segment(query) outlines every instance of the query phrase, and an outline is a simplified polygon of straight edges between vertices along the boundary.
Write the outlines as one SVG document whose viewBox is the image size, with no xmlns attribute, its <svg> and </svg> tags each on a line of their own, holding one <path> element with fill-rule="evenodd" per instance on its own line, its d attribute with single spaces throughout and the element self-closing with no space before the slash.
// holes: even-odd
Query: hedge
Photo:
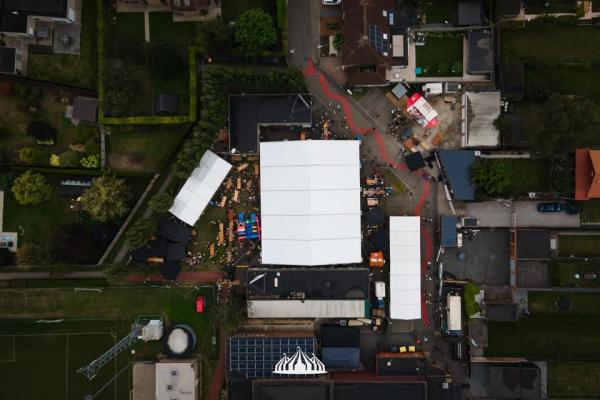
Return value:
<svg viewBox="0 0 600 400">
<path fill-rule="evenodd" d="M 283 52 L 287 54 L 288 48 L 288 35 L 287 12 L 287 0 L 277 0 L 277 21 L 279 29 L 281 33 L 281 36 Z"/>
</svg>

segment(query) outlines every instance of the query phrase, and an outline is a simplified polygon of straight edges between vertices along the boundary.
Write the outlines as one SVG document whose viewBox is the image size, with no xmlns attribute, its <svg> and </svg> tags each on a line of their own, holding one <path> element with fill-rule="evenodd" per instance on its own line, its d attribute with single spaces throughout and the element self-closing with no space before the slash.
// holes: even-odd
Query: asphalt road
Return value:
<svg viewBox="0 0 600 400">
<path fill-rule="evenodd" d="M 304 66 L 308 58 L 318 59 L 319 29 L 319 24 L 320 4 L 319 0 L 293 0 L 288 2 L 288 48 L 291 52 L 288 56 L 288 63 L 299 68 Z"/>
</svg>

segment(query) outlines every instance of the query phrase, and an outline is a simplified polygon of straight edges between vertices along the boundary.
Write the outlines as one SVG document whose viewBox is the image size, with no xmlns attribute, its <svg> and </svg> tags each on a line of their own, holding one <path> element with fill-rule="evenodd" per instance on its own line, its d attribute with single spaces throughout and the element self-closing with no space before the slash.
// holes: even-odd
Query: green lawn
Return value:
<svg viewBox="0 0 600 400">
<path fill-rule="evenodd" d="M 568 257 L 572 255 L 579 257 L 600 257 L 600 236 L 595 236 L 591 235 L 587 236 L 577 235 L 561 235 L 559 238 L 559 255 L 562 257 Z"/>
<path fill-rule="evenodd" d="M 145 37 L 144 24 L 144 13 L 117 13 L 115 12 L 111 14 L 111 18 L 107 26 L 107 34 L 108 44 L 118 40 L 127 39 L 139 41 L 144 41 Z"/>
<path fill-rule="evenodd" d="M 559 292 L 542 292 L 530 291 L 528 294 L 528 301 L 529 309 L 532 314 L 562 314 L 566 313 L 573 314 L 600 314 L 600 293 Z M 559 311 L 555 304 L 557 300 L 562 297 L 568 299 L 570 303 L 570 307 L 568 311 L 564 312 Z"/>
<path fill-rule="evenodd" d="M 586 63 L 578 65 L 554 65 L 550 66 L 536 65 L 526 65 L 526 81 L 537 81 L 544 87 L 551 92 L 567 95 L 575 94 L 592 98 L 600 98 L 600 67 L 591 65 Z"/>
<path fill-rule="evenodd" d="M 489 357 L 522 357 L 541 360 L 591 360 L 600 359 L 600 315 L 562 314 L 539 314 L 521 318 L 516 322 L 488 322 L 488 346 L 485 350 L 485 355 Z"/>
<path fill-rule="evenodd" d="M 176 126 L 154 127 L 148 130 L 141 127 L 132 132 L 114 132 L 108 137 L 109 163 L 111 169 L 118 171 L 133 171 L 156 172 L 162 170 L 166 163 L 173 154 L 187 132 L 188 128 L 186 125 Z"/>
<path fill-rule="evenodd" d="M 571 25 L 541 21 L 527 23 L 526 28 L 517 29 L 501 28 L 501 46 L 500 53 L 504 61 L 520 61 L 543 64 L 596 61 L 600 59 L 600 30 L 592 27 L 580 27 L 573 24 Z"/>
<path fill-rule="evenodd" d="M 600 379 L 597 378 L 600 376 L 600 362 L 592 362 L 552 362 L 548 363 L 548 395 L 553 398 L 561 397 L 564 398 L 600 398 Z"/>
<path fill-rule="evenodd" d="M 563 287 L 600 287 L 600 280 L 594 280 L 576 279 L 574 275 L 578 274 L 582 275 L 587 272 L 596 272 L 600 273 L 600 262 L 586 262 L 582 261 L 578 262 L 560 261 L 555 260 L 551 264 L 551 276 L 552 286 Z"/>
<path fill-rule="evenodd" d="M 222 18 L 224 22 L 228 23 L 235 20 L 244 12 L 250 9 L 257 8 L 261 8 L 272 16 L 274 21 L 276 21 L 276 0 L 247 0 L 241 1 L 237 0 L 221 0 L 222 14 Z"/>
<path fill-rule="evenodd" d="M 104 288 L 102 292 L 76 292 L 71 289 L 54 289 L 4 290 L 0 292 L 0 312 L 6 320 L 0 320 L 0 332 L 7 335 L 30 335 L 15 337 L 15 363 L 0 363 L 0 373 L 8 377 L 3 393 L 12 394 L 11 398 L 45 398 L 43 393 L 52 393 L 55 398 L 81 398 L 88 393 L 95 394 L 113 375 L 130 362 L 140 359 L 153 359 L 160 351 L 160 342 L 137 343 L 134 347 L 136 354 L 125 351 L 115 360 L 102 368 L 98 376 L 91 381 L 76 373 L 77 368 L 85 365 L 106 350 L 129 331 L 131 323 L 140 315 L 163 315 L 167 326 L 177 322 L 191 325 L 198 335 L 197 351 L 203 355 L 203 388 L 207 387 L 217 354 L 212 345 L 212 338 L 215 318 L 212 291 L 208 289 L 180 288 L 158 288 L 138 287 L 134 288 Z M 97 399 L 116 400 L 128 397 L 130 388 L 129 378 L 131 371 L 127 371 L 98 395 Z M 0 359 L 11 357 L 13 345 L 12 336 L 0 336 Z M 208 301 L 209 313 L 196 314 L 194 300 L 197 295 L 204 295 Z M 68 318 L 64 322 L 56 324 L 36 324 L 27 320 L 40 318 Z M 37 301 L 30 301 L 31 296 Z"/>
<path fill-rule="evenodd" d="M 435 0 L 433 1 L 425 1 L 421 2 L 421 8 L 422 12 L 426 17 L 426 23 L 443 23 L 447 20 L 450 24 L 455 22 L 457 10 L 457 0 Z"/>
<path fill-rule="evenodd" d="M 32 78 L 46 80 L 96 90 L 97 83 L 96 58 L 96 0 L 82 0 L 82 19 L 80 51 L 80 55 L 74 55 L 58 54 L 46 55 L 29 53 L 27 65 L 27 76 Z"/>
<path fill-rule="evenodd" d="M 582 211 L 580 217 L 582 222 L 600 222 L 600 200 L 589 200 L 582 203 Z"/>
<path fill-rule="evenodd" d="M 424 46 L 416 46 L 416 66 L 423 68 L 423 72 L 418 76 L 462 76 L 463 72 L 463 68 L 462 64 L 463 58 L 463 45 L 464 37 L 461 33 L 453 37 L 426 37 Z M 460 63 L 460 69 L 456 69 L 452 72 L 453 64 Z"/>
</svg>

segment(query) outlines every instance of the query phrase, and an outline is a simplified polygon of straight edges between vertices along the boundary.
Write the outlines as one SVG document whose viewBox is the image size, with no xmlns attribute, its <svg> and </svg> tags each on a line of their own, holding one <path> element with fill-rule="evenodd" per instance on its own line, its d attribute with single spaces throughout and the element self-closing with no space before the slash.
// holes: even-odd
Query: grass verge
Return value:
<svg viewBox="0 0 600 400">
<path fill-rule="evenodd" d="M 564 257 L 574 256 L 579 257 L 600 257 L 600 235 L 591 235 L 587 236 L 579 235 L 559 235 L 559 256 Z"/>
</svg>

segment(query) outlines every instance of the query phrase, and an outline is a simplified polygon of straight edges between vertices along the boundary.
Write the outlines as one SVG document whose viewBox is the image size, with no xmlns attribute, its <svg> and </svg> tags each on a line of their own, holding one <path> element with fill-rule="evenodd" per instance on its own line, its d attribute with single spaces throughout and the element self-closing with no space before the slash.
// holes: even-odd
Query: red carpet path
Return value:
<svg viewBox="0 0 600 400">
<path fill-rule="evenodd" d="M 303 71 L 305 77 L 312 77 L 317 76 L 324 95 L 339 104 L 345 115 L 347 124 L 353 131 L 359 135 L 366 136 L 372 134 L 376 142 L 381 159 L 396 169 L 407 170 L 406 165 L 398 162 L 388 154 L 381 134 L 377 129 L 360 127 L 356 125 L 348 100 L 343 96 L 333 92 L 330 88 L 325 76 L 316 69 L 313 63 L 312 59 L 308 59 L 307 64 Z M 425 244 L 425 253 L 422 261 L 421 270 L 424 275 L 428 264 L 432 259 L 433 253 L 433 245 L 432 238 L 429 232 L 426 228 L 421 228 L 422 237 Z M 429 194 L 430 188 L 430 182 L 424 179 L 423 180 L 422 192 L 417 202 L 414 212 L 416 215 L 420 215 L 424 204 Z M 430 326 L 425 299 L 425 295 L 423 292 L 422 297 L 422 317 L 425 328 Z"/>
<path fill-rule="evenodd" d="M 176 282 L 194 283 L 195 284 L 203 283 L 214 284 L 220 279 L 224 277 L 224 273 L 220 271 L 205 271 L 201 272 L 181 272 L 177 278 Z M 125 277 L 124 282 L 129 283 L 139 283 L 143 282 L 156 283 L 162 283 L 169 282 L 158 273 L 149 274 L 137 273 L 131 273 Z"/>
</svg>

